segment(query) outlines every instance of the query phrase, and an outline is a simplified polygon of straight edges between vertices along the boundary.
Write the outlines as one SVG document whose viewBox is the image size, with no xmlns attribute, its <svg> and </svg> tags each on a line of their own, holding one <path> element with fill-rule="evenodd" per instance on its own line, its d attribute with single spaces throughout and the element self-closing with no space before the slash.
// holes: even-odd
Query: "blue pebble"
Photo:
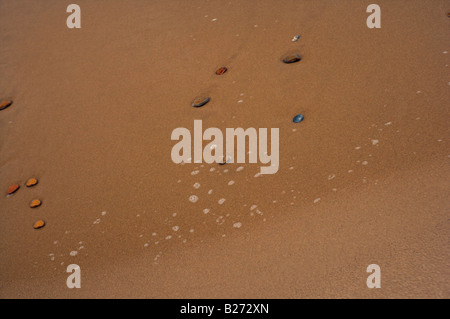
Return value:
<svg viewBox="0 0 450 319">
<path fill-rule="evenodd" d="M 300 114 L 296 115 L 293 119 L 294 124 L 295 123 L 299 123 L 299 122 L 303 121 L 304 118 L 302 114 Z"/>
</svg>

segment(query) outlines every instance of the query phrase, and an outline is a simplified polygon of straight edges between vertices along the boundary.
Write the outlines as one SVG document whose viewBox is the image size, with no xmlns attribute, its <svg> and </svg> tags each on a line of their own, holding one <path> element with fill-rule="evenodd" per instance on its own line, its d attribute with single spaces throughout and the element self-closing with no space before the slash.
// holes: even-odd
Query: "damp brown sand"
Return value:
<svg viewBox="0 0 450 319">
<path fill-rule="evenodd" d="M 39 176 L 39 185 L 0 199 L 0 295 L 4 298 L 25 297 L 276 297 L 290 298 L 313 297 L 449 297 L 448 222 L 448 98 L 448 9 L 444 0 L 429 6 L 425 1 L 379 2 L 382 12 L 382 30 L 367 29 L 365 7 L 358 1 L 335 4 L 325 1 L 292 3 L 284 6 L 270 0 L 259 6 L 237 2 L 202 1 L 147 4 L 141 1 L 111 1 L 107 10 L 102 4 L 85 1 L 76 2 L 82 9 L 82 30 L 68 30 L 65 25 L 65 4 L 50 0 L 47 10 L 32 1 L 7 1 L 0 10 L 1 32 L 0 99 L 14 99 L 13 106 L 0 112 L 0 186 L 5 192 L 12 183 L 24 184 L 30 176 Z M 170 159 L 172 130 L 180 126 L 193 130 L 193 119 L 203 119 L 203 127 L 280 127 L 280 172 L 255 178 L 258 168 L 249 164 L 216 165 L 212 173 L 209 165 L 189 164 L 176 166 Z M 382 290 L 369 290 L 365 284 L 368 264 L 379 264 L 382 271 Z M 70 290 L 65 286 L 68 264 L 78 264 L 82 272 L 82 290 Z M 193 98 L 199 95 L 211 96 L 211 102 L 199 109 L 189 106 Z M 282 64 L 281 57 L 299 52 L 303 60 L 291 65 Z M 34 197 L 46 200 L 41 208 L 32 210 L 27 206 Z M 34 221 L 44 219 L 47 225 L 38 231 L 32 228 Z M 214 71 L 225 64 L 230 70 L 219 78 Z M 306 119 L 298 124 L 292 123 L 292 117 L 302 112 Z M 290 41 L 295 34 L 302 34 L 298 43 Z M 191 194 L 199 197 L 195 203 L 188 201 Z"/>
</svg>

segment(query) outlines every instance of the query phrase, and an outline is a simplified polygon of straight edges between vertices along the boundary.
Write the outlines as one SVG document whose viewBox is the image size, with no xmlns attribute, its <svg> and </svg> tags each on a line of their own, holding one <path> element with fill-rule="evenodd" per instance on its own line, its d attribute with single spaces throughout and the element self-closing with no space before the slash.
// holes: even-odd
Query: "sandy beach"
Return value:
<svg viewBox="0 0 450 319">
<path fill-rule="evenodd" d="M 178 0 L 162 1 L 76 0 L 81 9 L 81 29 L 68 29 L 66 7 L 73 2 L 50 0 L 0 0 L 0 101 L 14 101 L 0 113 L 0 298 L 450 298 L 450 198 L 450 150 L 449 146 L 450 54 L 450 1 L 376 0 L 381 9 L 381 29 L 369 29 L 366 24 L 368 1 Z M 173 163 L 171 132 L 180 126 L 194 131 L 194 120 L 202 120 L 203 128 L 279 128 L 279 172 L 260 176 L 260 163 Z M 381 267 L 381 289 L 368 289 L 366 268 L 373 263 Z M 75 263 L 81 268 L 81 289 L 68 289 L 66 267 Z M 209 96 L 212 101 L 200 108 L 190 106 L 196 96 Z M 291 64 L 282 63 L 283 56 L 299 53 L 302 61 Z M 24 185 L 32 177 L 40 182 L 31 188 Z M 34 230 L 33 223 L 44 219 L 45 227 Z M 7 196 L 9 186 L 21 185 L 14 194 Z M 39 208 L 28 207 L 34 198 L 41 201 Z M 292 123 L 296 114 L 305 116 L 301 123 Z M 222 76 L 215 73 L 220 66 L 229 68 Z"/>
</svg>

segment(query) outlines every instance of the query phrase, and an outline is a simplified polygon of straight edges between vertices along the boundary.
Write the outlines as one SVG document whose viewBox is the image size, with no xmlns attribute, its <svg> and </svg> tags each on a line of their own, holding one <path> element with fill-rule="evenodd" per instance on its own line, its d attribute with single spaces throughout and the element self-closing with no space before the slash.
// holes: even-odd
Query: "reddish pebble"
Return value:
<svg viewBox="0 0 450 319">
<path fill-rule="evenodd" d="M 218 75 L 222 75 L 226 72 L 227 72 L 228 69 L 226 67 L 222 67 L 220 68 L 216 71 L 217 76 Z"/>
<path fill-rule="evenodd" d="M 17 191 L 20 187 L 19 185 L 11 185 L 8 189 L 8 195 L 11 195 Z"/>
<path fill-rule="evenodd" d="M 3 101 L 0 105 L 0 110 L 6 109 L 8 107 L 14 102 L 10 100 L 6 100 L 8 101 Z"/>
</svg>

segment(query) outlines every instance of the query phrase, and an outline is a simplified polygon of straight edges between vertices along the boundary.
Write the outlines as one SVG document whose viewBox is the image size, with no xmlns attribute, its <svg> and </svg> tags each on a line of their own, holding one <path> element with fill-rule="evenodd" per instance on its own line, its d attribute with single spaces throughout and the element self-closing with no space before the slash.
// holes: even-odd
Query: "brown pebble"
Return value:
<svg viewBox="0 0 450 319">
<path fill-rule="evenodd" d="M 34 200 L 30 203 L 30 207 L 33 208 L 39 207 L 42 203 L 41 202 L 39 199 L 36 199 Z"/>
<path fill-rule="evenodd" d="M 5 101 L 3 101 L 0 105 L 0 111 L 4 109 L 5 109 L 11 105 L 12 105 L 13 101 L 9 100 Z"/>
<path fill-rule="evenodd" d="M 11 195 L 17 191 L 20 187 L 20 186 L 16 184 L 17 185 L 11 185 L 8 189 L 8 195 Z"/>
<path fill-rule="evenodd" d="M 226 67 L 223 67 L 219 68 L 216 72 L 217 75 L 222 75 L 227 72 L 228 69 Z"/>
<path fill-rule="evenodd" d="M 39 229 L 45 226 L 45 221 L 43 220 L 39 220 L 35 222 L 33 226 L 34 229 Z"/>
<path fill-rule="evenodd" d="M 208 97 L 196 97 L 192 103 L 192 106 L 195 107 L 201 107 L 208 103 L 210 100 L 210 98 Z"/>
<path fill-rule="evenodd" d="M 301 56 L 297 54 L 293 54 L 295 55 L 290 55 L 286 56 L 283 58 L 283 62 L 287 64 L 294 63 L 300 61 L 301 61 Z"/>
<path fill-rule="evenodd" d="M 34 178 L 30 178 L 26 183 L 27 188 L 28 187 L 31 187 L 36 185 L 38 184 L 38 180 Z"/>
</svg>

